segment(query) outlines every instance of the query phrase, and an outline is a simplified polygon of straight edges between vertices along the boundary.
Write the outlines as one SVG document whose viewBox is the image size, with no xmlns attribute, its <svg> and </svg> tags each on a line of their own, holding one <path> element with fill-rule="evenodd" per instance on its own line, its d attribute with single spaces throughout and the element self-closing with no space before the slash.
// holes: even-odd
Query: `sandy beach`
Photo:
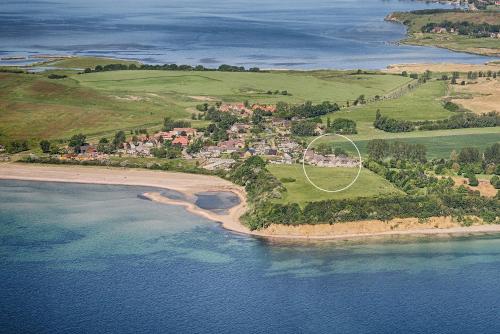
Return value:
<svg viewBox="0 0 500 334">
<path fill-rule="evenodd" d="M 183 206 L 190 212 L 220 223 L 225 228 L 234 232 L 256 236 L 277 239 L 337 240 L 342 239 L 355 239 L 373 237 L 402 236 L 458 235 L 500 233 L 500 225 L 493 225 L 483 224 L 478 220 L 473 226 L 465 227 L 454 221 L 449 217 L 432 217 L 423 222 L 415 218 L 395 219 L 388 221 L 363 221 L 334 224 L 301 225 L 297 226 L 274 224 L 265 229 L 255 231 L 251 231 L 240 222 L 240 218 L 245 212 L 247 208 L 246 194 L 243 188 L 223 179 L 212 176 L 160 171 L 120 168 L 108 168 L 88 166 L 73 166 L 3 163 L 0 166 L 0 179 L 101 184 L 146 186 L 174 190 L 182 193 L 188 198 L 194 198 L 196 193 L 211 191 L 231 191 L 239 197 L 240 203 L 230 208 L 226 214 L 220 214 L 198 207 L 192 201 L 176 200 L 168 198 L 155 191 L 142 194 L 145 198 L 160 203 Z"/>
</svg>

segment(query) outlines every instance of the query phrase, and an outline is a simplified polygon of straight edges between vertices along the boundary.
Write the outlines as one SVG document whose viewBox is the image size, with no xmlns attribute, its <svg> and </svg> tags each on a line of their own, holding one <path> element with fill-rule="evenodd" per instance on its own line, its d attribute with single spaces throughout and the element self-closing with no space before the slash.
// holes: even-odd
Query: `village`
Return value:
<svg viewBox="0 0 500 334">
<path fill-rule="evenodd" d="M 215 110 L 220 113 L 229 115 L 238 120 L 225 129 L 225 138 L 221 140 L 214 140 L 207 129 L 198 129 L 191 127 L 174 127 L 168 130 L 164 129 L 153 134 L 132 132 L 124 137 L 123 142 L 118 143 L 115 150 L 108 150 L 101 148 L 107 143 L 85 143 L 77 147 L 66 146 L 60 153 L 52 156 L 62 160 L 86 161 L 97 160 L 104 162 L 114 156 L 152 158 L 156 157 L 169 158 L 178 158 L 197 161 L 201 167 L 207 170 L 228 170 L 239 160 L 254 156 L 259 156 L 272 164 L 284 164 L 289 165 L 301 162 L 305 156 L 305 163 L 321 167 L 344 167 L 353 168 L 359 166 L 359 160 L 345 155 L 325 154 L 320 154 L 313 149 L 309 149 L 304 156 L 305 141 L 291 134 L 292 123 L 298 119 L 289 120 L 277 116 L 276 106 L 255 104 L 250 106 L 243 103 L 232 104 L 220 104 Z M 256 125 L 251 123 L 251 119 L 255 112 L 265 115 L 259 123 L 257 132 Z M 314 133 L 321 136 L 325 131 L 324 126 L 319 123 Z M 159 156 L 158 152 L 164 152 L 167 150 L 173 154 Z"/>
</svg>

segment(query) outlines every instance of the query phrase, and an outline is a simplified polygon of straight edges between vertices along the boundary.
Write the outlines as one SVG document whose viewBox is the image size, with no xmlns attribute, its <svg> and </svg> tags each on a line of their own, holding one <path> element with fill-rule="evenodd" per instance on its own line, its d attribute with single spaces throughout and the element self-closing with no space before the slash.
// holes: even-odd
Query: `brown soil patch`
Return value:
<svg viewBox="0 0 500 334">
<path fill-rule="evenodd" d="M 474 112 L 479 114 L 494 111 L 500 112 L 500 80 L 491 78 L 479 78 L 473 83 L 469 83 L 464 86 L 458 85 L 452 85 L 451 87 L 455 93 L 459 95 L 459 97 L 453 97 L 452 102 L 456 103 Z M 465 96 L 461 99 L 460 95 Z"/>
<path fill-rule="evenodd" d="M 481 195 L 481 196 L 488 197 L 495 197 L 497 193 L 498 190 L 494 188 L 491 184 L 489 180 L 479 179 L 478 178 L 479 184 L 478 186 L 472 186 L 468 185 L 468 180 L 467 178 L 459 177 L 452 177 L 452 178 L 455 182 L 456 187 L 457 186 L 464 185 L 468 188 L 475 191 L 479 191 Z"/>
</svg>

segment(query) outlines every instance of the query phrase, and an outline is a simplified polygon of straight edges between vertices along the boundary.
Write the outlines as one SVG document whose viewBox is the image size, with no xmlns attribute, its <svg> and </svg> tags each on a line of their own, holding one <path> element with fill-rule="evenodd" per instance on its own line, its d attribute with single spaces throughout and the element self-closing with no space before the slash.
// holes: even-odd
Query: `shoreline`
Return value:
<svg viewBox="0 0 500 334">
<path fill-rule="evenodd" d="M 222 227 L 235 233 L 264 238 L 271 240 L 302 240 L 319 241 L 375 239 L 388 237 L 449 236 L 480 235 L 496 233 L 500 233 L 500 225 L 483 224 L 466 227 L 453 222 L 450 217 L 433 217 L 422 223 L 415 218 L 395 219 L 388 221 L 363 221 L 334 224 L 301 225 L 297 226 L 280 224 L 271 225 L 265 229 L 252 231 L 240 222 L 240 218 L 247 210 L 247 200 L 244 188 L 228 181 L 214 176 L 163 171 L 157 171 L 111 167 L 107 168 L 91 166 L 37 165 L 32 164 L 10 163 L 1 163 L 0 168 L 0 179 L 51 182 L 114 185 L 142 186 L 179 191 L 188 197 L 192 197 L 201 192 L 210 191 L 230 191 L 239 197 L 240 203 L 228 209 L 226 214 L 218 214 L 212 211 L 200 208 L 193 202 L 168 198 L 155 191 L 148 192 L 140 195 L 147 199 L 157 203 L 182 206 L 189 212 L 221 224 Z"/>
</svg>

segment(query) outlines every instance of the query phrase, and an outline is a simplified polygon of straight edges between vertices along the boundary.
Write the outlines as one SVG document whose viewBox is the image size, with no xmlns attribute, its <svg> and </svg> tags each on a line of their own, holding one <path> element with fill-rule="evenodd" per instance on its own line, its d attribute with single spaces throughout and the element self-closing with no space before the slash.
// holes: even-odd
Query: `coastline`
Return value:
<svg viewBox="0 0 500 334">
<path fill-rule="evenodd" d="M 219 223 L 224 228 L 236 233 L 278 240 L 351 240 L 359 239 L 404 236 L 458 236 L 478 234 L 500 233 L 500 225 L 479 224 L 467 227 L 462 226 L 448 217 L 432 217 L 422 223 L 417 218 L 395 219 L 388 221 L 363 221 L 334 224 L 301 225 L 297 226 L 280 224 L 272 225 L 262 230 L 252 231 L 240 222 L 240 218 L 245 212 L 247 208 L 247 201 L 244 188 L 217 177 L 213 176 L 172 172 L 144 170 L 112 167 L 108 168 L 89 166 L 36 165 L 32 164 L 10 163 L 1 163 L 0 168 L 0 179 L 52 182 L 117 185 L 144 186 L 178 191 L 191 198 L 198 193 L 208 191 L 230 191 L 239 197 L 240 203 L 230 208 L 226 214 L 218 214 L 212 211 L 200 208 L 194 202 L 167 198 L 159 192 L 154 191 L 141 194 L 144 198 L 158 203 L 182 206 L 189 212 Z"/>
</svg>

